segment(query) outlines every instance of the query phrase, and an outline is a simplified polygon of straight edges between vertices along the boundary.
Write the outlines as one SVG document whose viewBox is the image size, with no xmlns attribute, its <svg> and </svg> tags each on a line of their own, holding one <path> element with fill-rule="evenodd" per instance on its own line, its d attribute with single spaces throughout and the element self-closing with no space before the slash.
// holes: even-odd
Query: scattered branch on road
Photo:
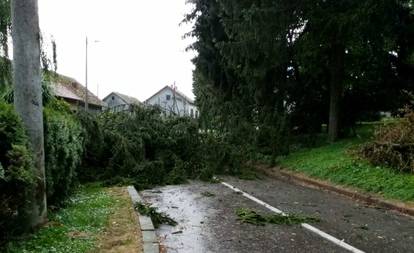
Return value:
<svg viewBox="0 0 414 253">
<path fill-rule="evenodd" d="M 245 223 L 256 225 L 263 226 L 268 223 L 272 224 L 283 225 L 294 225 L 304 223 L 311 223 L 320 222 L 320 219 L 316 217 L 305 216 L 298 214 L 287 214 L 285 215 L 281 214 L 265 215 L 261 215 L 254 211 L 250 209 L 244 208 L 239 208 L 236 212 L 239 218 L 237 219 Z"/>
<path fill-rule="evenodd" d="M 215 194 L 207 191 L 203 192 L 200 194 L 205 197 L 212 197 L 217 196 Z"/>
<path fill-rule="evenodd" d="M 151 206 L 147 204 L 138 203 L 135 205 L 135 209 L 142 215 L 149 216 L 151 219 L 153 223 L 155 228 L 158 228 L 161 224 L 165 224 L 173 226 L 176 226 L 178 223 L 166 214 L 161 212 L 162 213 L 158 212 L 157 208 Z"/>
</svg>

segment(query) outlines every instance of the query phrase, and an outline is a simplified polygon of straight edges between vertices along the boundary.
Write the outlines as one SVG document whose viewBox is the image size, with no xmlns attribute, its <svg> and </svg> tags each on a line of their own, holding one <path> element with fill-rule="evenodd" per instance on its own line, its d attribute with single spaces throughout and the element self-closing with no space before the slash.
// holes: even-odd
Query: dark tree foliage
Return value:
<svg viewBox="0 0 414 253">
<path fill-rule="evenodd" d="M 8 41 L 11 23 L 10 10 L 10 0 L 0 0 L 0 94 L 5 89 L 7 84 L 11 82 L 11 66 L 7 59 L 8 55 Z"/>
<path fill-rule="evenodd" d="M 0 0 L 0 48 L 3 54 L 6 56 L 8 55 L 8 37 L 11 25 L 10 2 L 9 0 Z"/>
<path fill-rule="evenodd" d="M 398 15 L 408 11 L 404 1 L 311 1 L 304 9 L 304 15 L 307 23 L 298 39 L 297 44 L 300 50 L 297 56 L 299 60 L 299 66 L 303 67 L 302 72 L 317 80 L 322 80 L 321 84 L 324 89 L 330 92 L 330 119 L 337 122 L 330 122 L 338 125 L 332 127 L 337 129 L 330 129 L 330 140 L 335 139 L 358 120 L 364 119 L 367 114 L 374 114 L 381 110 L 396 110 L 395 101 L 400 102 L 401 83 L 398 82 L 399 77 L 393 73 L 393 67 L 390 61 L 392 53 L 397 51 L 399 46 L 396 42 L 396 31 L 400 25 L 401 19 Z"/>
<path fill-rule="evenodd" d="M 284 93 L 283 87 L 278 91 L 274 90 L 275 81 L 273 73 L 280 72 L 283 64 L 269 63 L 275 47 L 282 47 L 284 43 L 264 45 L 262 49 L 258 47 L 260 39 L 256 36 L 266 36 L 256 29 L 257 23 L 251 23 L 253 15 L 262 15 L 259 10 L 253 9 L 249 12 L 239 12 L 239 6 L 231 2 L 207 1 L 194 1 L 195 7 L 194 12 L 187 16 L 187 21 L 195 20 L 195 29 L 190 35 L 197 37 L 197 42 L 193 44 L 191 48 L 197 51 L 198 55 L 194 60 L 196 67 L 194 75 L 194 89 L 201 112 L 201 123 L 209 130 L 217 131 L 225 136 L 229 143 L 235 145 L 248 145 L 255 143 L 266 148 L 270 154 L 280 153 L 275 142 L 281 136 L 285 136 L 285 125 L 281 123 L 286 116 L 284 101 L 276 96 L 265 96 L 277 92 Z M 251 29 L 242 34 L 238 30 L 247 26 Z M 253 51 L 249 49 L 255 48 L 259 49 Z M 260 24 L 264 20 L 257 20 Z M 243 5 L 243 1 L 238 4 Z"/>
<path fill-rule="evenodd" d="M 220 0 L 216 1 L 192 0 L 193 10 L 186 18 L 186 22 L 194 22 L 193 30 L 188 35 L 196 38 L 196 42 L 189 47 L 198 53 L 195 59 L 194 89 L 201 112 L 202 123 L 207 129 L 219 131 L 224 134 L 238 136 L 234 141 L 253 143 L 263 151 L 273 154 L 285 154 L 290 135 L 320 133 L 322 124 L 328 124 L 330 140 L 335 141 L 338 137 L 348 134 L 357 121 L 374 119 L 380 111 L 395 111 L 406 103 L 405 92 L 413 90 L 413 23 L 412 2 L 407 0 L 361 1 L 326 1 L 264 0 L 260 1 L 246 0 Z M 245 129 L 244 135 L 239 134 L 241 129 Z"/>
</svg>

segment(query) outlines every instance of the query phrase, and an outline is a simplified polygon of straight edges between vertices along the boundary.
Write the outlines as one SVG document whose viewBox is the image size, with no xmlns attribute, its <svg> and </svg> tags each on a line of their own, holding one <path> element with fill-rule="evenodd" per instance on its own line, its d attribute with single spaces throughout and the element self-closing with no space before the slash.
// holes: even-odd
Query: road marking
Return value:
<svg viewBox="0 0 414 253">
<path fill-rule="evenodd" d="M 347 250 L 354 253 L 364 253 L 364 251 L 358 249 L 348 244 L 343 240 L 340 240 L 324 232 L 317 228 L 306 223 L 302 223 L 301 226 L 305 229 L 320 236 L 321 237 L 337 245 L 338 246 Z M 240 193 L 245 197 L 265 207 L 271 211 L 278 214 L 287 215 L 283 211 L 270 205 L 259 199 L 241 190 L 236 187 L 229 184 L 225 182 L 220 183 L 227 187 L 236 192 Z"/>
</svg>

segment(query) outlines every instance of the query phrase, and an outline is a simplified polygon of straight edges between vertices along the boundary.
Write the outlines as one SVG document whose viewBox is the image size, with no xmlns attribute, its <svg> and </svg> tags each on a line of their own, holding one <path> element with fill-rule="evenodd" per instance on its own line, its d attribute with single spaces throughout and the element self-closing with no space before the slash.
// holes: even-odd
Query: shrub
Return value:
<svg viewBox="0 0 414 253">
<path fill-rule="evenodd" d="M 45 123 L 45 164 L 48 202 L 51 204 L 57 204 L 65 199 L 71 192 L 74 185 L 78 182 L 77 175 L 83 155 L 84 141 L 83 136 L 84 130 L 65 103 L 57 100 L 53 100 L 46 106 L 44 111 Z"/>
<path fill-rule="evenodd" d="M 101 174 L 105 166 L 101 158 L 103 157 L 104 143 L 103 129 L 98 118 L 94 115 L 86 113 L 83 111 L 79 111 L 76 116 L 79 122 L 84 130 L 82 134 L 83 141 L 83 154 L 81 167 L 83 168 L 78 171 L 78 177 L 81 182 L 87 182 L 92 181 L 97 179 L 97 175 Z"/>
<path fill-rule="evenodd" d="M 0 207 L 0 238 L 0 242 L 10 236 L 26 228 L 24 224 L 27 216 L 26 209 L 27 200 L 29 196 L 33 191 L 35 182 L 35 178 L 33 174 L 33 158 L 28 147 L 28 141 L 21 120 L 16 114 L 11 106 L 0 102 Z"/>
<path fill-rule="evenodd" d="M 373 141 L 361 147 L 359 151 L 359 155 L 368 160 L 375 165 L 384 165 L 395 169 L 401 172 L 407 172 L 414 173 L 414 112 L 411 110 L 405 110 L 405 115 L 401 120 L 394 124 L 385 125 L 378 128 L 375 133 Z"/>
</svg>

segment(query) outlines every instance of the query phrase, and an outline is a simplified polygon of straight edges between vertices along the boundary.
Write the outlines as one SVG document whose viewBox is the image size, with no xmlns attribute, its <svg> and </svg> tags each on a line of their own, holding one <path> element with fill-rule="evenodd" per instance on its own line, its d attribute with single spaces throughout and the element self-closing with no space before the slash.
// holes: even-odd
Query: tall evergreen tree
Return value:
<svg viewBox="0 0 414 253">
<path fill-rule="evenodd" d="M 286 139 L 277 137 L 289 135 L 287 129 L 296 134 L 320 132 L 322 123 L 328 123 L 329 140 L 333 141 L 345 134 L 356 121 L 365 119 L 381 111 L 393 111 L 404 103 L 401 98 L 405 90 L 413 90 L 413 31 L 412 0 L 361 1 L 353 0 L 328 1 L 322 0 L 291 1 L 285 0 L 242 1 L 226 0 L 211 1 L 193 0 L 194 12 L 186 18 L 195 22 L 192 34 L 197 40 L 192 47 L 199 53 L 194 61 L 196 66 L 194 86 L 198 104 L 202 110 L 202 115 L 216 119 L 218 124 L 227 126 L 227 130 L 232 131 L 231 119 L 237 118 L 250 126 L 257 145 L 269 147 L 274 154 L 285 152 L 277 147 L 286 147 Z"/>
</svg>

